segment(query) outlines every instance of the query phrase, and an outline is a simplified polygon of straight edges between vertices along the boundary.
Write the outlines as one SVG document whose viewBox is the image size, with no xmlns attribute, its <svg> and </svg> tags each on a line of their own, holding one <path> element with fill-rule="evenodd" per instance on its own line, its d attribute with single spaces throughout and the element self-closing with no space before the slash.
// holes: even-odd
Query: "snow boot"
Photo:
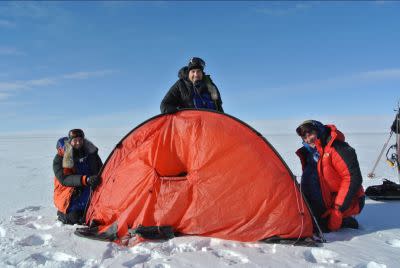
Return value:
<svg viewBox="0 0 400 268">
<path fill-rule="evenodd" d="M 353 217 L 345 217 L 347 218 L 343 218 L 341 228 L 345 228 L 358 229 L 359 227 L 358 221 Z"/>
<path fill-rule="evenodd" d="M 81 211 L 73 211 L 69 213 L 65 214 L 59 211 L 57 212 L 58 220 L 65 224 L 73 225 L 76 224 L 82 225 L 84 222 L 83 216 L 83 212 Z"/>
</svg>

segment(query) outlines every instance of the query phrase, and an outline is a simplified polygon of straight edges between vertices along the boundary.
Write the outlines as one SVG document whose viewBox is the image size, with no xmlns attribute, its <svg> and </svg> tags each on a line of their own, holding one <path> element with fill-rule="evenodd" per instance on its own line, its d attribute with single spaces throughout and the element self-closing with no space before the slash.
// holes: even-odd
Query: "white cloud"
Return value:
<svg viewBox="0 0 400 268">
<path fill-rule="evenodd" d="M 27 88 L 23 81 L 15 81 L 13 82 L 0 82 L 0 91 L 13 91 L 18 90 L 25 89 Z"/>
<path fill-rule="evenodd" d="M 372 71 L 364 72 L 361 73 L 356 75 L 355 77 L 363 78 L 368 79 L 392 79 L 392 78 L 396 79 L 400 78 L 400 68 L 396 69 L 388 69 Z"/>
<path fill-rule="evenodd" d="M 73 20 L 74 22 L 74 14 L 57 1 L 2 1 L 0 5 L 0 18 L 5 21 L 5 27 L 13 27 L 13 21 L 18 22 L 18 25 L 22 25 L 29 24 L 44 30 L 52 29 L 53 30 L 65 28 L 65 25 L 70 25 Z"/>
<path fill-rule="evenodd" d="M 63 75 L 63 78 L 66 79 L 86 79 L 92 77 L 96 77 L 103 76 L 115 73 L 117 71 L 113 70 L 103 70 L 101 71 L 83 72 L 79 72 Z"/>
<path fill-rule="evenodd" d="M 269 88 L 267 92 L 298 92 L 307 93 L 314 92 L 323 88 L 330 88 L 335 87 L 336 91 L 345 86 L 347 87 L 351 85 L 363 84 L 387 80 L 395 80 L 400 79 L 400 68 L 395 68 L 391 69 L 384 69 L 380 70 L 368 71 L 357 73 L 345 76 L 341 76 L 318 80 L 309 81 L 309 82 L 296 83 Z"/>
<path fill-rule="evenodd" d="M 42 86 L 46 86 L 57 83 L 56 82 L 55 79 L 49 78 L 41 78 L 43 79 L 30 80 L 27 82 L 27 86 L 29 87 Z"/>
<path fill-rule="evenodd" d="M 88 78 L 94 77 L 105 76 L 116 72 L 118 71 L 112 70 L 99 70 L 101 71 L 78 72 L 51 77 L 48 77 L 36 79 L 26 80 L 20 80 L 9 82 L 0 82 L 0 92 L 2 95 L 3 100 L 12 96 L 11 92 L 15 92 L 17 91 L 30 89 L 34 88 L 43 87 L 59 83 L 63 80 L 90 79 Z"/>
<path fill-rule="evenodd" d="M 24 53 L 13 47 L 0 47 L 0 55 L 24 55 Z"/>
<path fill-rule="evenodd" d="M 48 78 L 41 78 L 43 79 L 38 79 L 22 81 L 6 82 L 0 82 L 0 91 L 9 91 L 7 92 L 21 90 L 41 86 L 46 86 L 57 83 L 54 79 Z"/>
</svg>

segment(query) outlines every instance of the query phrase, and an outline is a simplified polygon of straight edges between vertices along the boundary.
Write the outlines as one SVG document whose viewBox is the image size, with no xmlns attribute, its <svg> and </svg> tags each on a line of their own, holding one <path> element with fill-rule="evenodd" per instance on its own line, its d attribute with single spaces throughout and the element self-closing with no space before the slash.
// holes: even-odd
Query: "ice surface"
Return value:
<svg viewBox="0 0 400 268">
<path fill-rule="evenodd" d="M 259 243 L 243 243 L 204 237 L 180 237 L 164 242 L 145 242 L 130 248 L 119 246 L 115 244 L 85 239 L 74 235 L 75 226 L 66 226 L 56 220 L 56 211 L 53 205 L 53 180 L 52 161 L 56 151 L 55 147 L 58 136 L 46 134 L 47 135 L 23 136 L 0 136 L 0 184 L 0 267 L 232 267 L 380 267 L 400 267 L 400 202 L 380 202 L 367 200 L 364 210 L 358 218 L 360 225 L 360 230 L 343 229 L 338 232 L 326 234 L 328 242 L 317 248 L 298 247 Z M 382 160 L 375 171 L 377 179 L 372 180 L 367 177 L 388 134 L 374 134 L 347 134 L 346 139 L 356 149 L 364 180 L 364 186 L 379 184 L 382 178 L 397 179 L 397 173 Z M 301 145 L 296 135 L 264 135 L 270 141 L 297 177 L 301 174 L 301 166 L 294 152 Z M 126 133 L 118 135 L 88 137 L 100 148 L 100 154 L 104 162 L 115 145 Z"/>
</svg>

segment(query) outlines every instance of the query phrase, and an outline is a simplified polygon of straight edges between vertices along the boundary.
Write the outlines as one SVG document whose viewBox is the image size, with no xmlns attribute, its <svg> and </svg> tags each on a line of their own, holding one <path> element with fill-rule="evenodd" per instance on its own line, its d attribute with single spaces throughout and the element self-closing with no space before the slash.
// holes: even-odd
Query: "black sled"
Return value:
<svg viewBox="0 0 400 268">
<path fill-rule="evenodd" d="M 400 184 L 395 183 L 386 179 L 385 179 L 381 185 L 378 185 L 370 186 L 366 189 L 365 193 L 370 199 L 375 200 L 400 200 Z"/>
<path fill-rule="evenodd" d="M 388 148 L 386 154 L 386 158 L 387 162 L 390 166 L 394 168 L 397 166 L 397 170 L 399 177 L 400 182 L 400 121 L 400 101 L 399 103 L 396 116 L 391 127 L 391 131 L 388 139 L 384 145 L 379 155 L 377 160 L 374 165 L 372 172 L 368 174 L 368 177 L 372 178 L 375 176 L 374 171 L 380 159 L 392 136 L 394 133 L 396 136 L 396 143 Z M 377 200 L 400 200 L 400 184 L 395 183 L 389 180 L 385 179 L 381 185 L 377 185 L 371 186 L 366 189 L 365 193 L 370 199 Z"/>
</svg>

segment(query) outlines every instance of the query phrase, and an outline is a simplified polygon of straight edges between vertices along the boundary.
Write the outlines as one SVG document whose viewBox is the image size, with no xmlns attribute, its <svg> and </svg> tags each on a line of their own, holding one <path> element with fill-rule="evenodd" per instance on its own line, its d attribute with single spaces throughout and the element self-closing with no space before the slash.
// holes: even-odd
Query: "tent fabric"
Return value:
<svg viewBox="0 0 400 268">
<path fill-rule="evenodd" d="M 160 115 L 150 119 L 133 130 L 120 141 L 107 160 L 101 172 L 102 184 L 94 191 L 86 216 L 86 224 L 98 224 L 98 234 L 112 234 L 118 239 L 128 236 L 128 230 L 140 226 L 172 226 L 175 231 L 182 234 L 206 236 L 239 241 L 257 241 L 271 237 L 290 238 L 304 238 L 313 236 L 312 217 L 292 173 L 273 147 L 257 132 L 249 126 L 235 118 L 218 112 L 195 110 L 186 110 L 171 114 Z"/>
</svg>

